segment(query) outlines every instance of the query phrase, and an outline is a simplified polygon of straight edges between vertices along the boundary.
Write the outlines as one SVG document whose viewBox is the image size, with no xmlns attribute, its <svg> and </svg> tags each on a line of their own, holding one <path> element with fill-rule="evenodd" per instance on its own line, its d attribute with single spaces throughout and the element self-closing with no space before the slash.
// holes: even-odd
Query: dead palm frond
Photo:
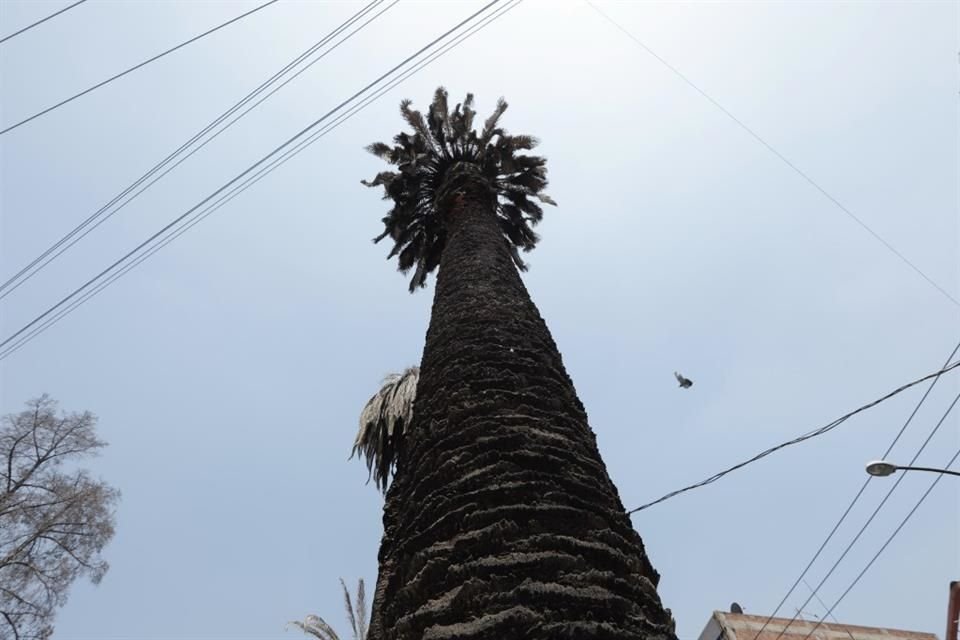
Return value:
<svg viewBox="0 0 960 640">
<path fill-rule="evenodd" d="M 410 367 L 401 374 L 393 374 L 384 379 L 381 389 L 366 403 L 360 415 L 359 428 L 350 458 L 359 453 L 365 460 L 370 476 L 375 482 L 378 488 L 385 492 L 400 449 L 412 423 L 414 402 L 419 375 L 419 367 Z"/>
<path fill-rule="evenodd" d="M 365 640 L 367 633 L 366 603 L 364 582 L 362 578 L 358 582 L 356 604 L 354 608 L 347 586 L 341 578 L 340 582 L 344 593 L 346 608 L 351 627 L 353 640 Z M 306 634 L 311 635 L 322 640 L 340 640 L 339 636 L 331 626 L 318 616 L 310 614 L 306 616 L 303 621 L 292 621 L 288 623 L 297 627 Z"/>
<path fill-rule="evenodd" d="M 439 87 L 426 116 L 410 108 L 411 100 L 400 102 L 401 114 L 413 131 L 401 133 L 394 137 L 395 147 L 381 142 L 369 145 L 366 149 L 396 167 L 398 171 L 384 171 L 362 184 L 372 187 L 383 186 L 386 199 L 395 204 L 383 219 L 385 230 L 373 241 L 378 242 L 388 236 L 395 242 L 388 258 L 398 257 L 398 269 L 404 273 L 415 267 L 409 291 L 424 286 L 427 275 L 438 266 L 446 237 L 442 214 L 456 191 L 467 182 L 487 192 L 494 204 L 501 232 L 508 242 L 515 263 L 522 271 L 526 268 L 517 250 L 532 251 L 539 239 L 532 229 L 542 218 L 544 212 L 538 203 L 557 204 L 543 192 L 547 185 L 545 158 L 518 153 L 535 148 L 538 140 L 528 135 L 510 135 L 497 123 L 508 106 L 502 97 L 479 133 L 473 127 L 475 113 L 472 94 L 450 112 L 445 88 Z"/>
</svg>

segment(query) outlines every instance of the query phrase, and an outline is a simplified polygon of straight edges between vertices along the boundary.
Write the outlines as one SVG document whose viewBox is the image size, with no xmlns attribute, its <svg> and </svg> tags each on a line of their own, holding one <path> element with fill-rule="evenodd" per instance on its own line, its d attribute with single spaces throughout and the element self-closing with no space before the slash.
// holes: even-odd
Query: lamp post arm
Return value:
<svg viewBox="0 0 960 640">
<path fill-rule="evenodd" d="M 927 467 L 913 466 L 898 466 L 895 468 L 899 471 L 924 471 L 937 473 L 956 476 L 960 476 L 960 471 L 955 471 L 947 469 L 943 469 Z"/>
</svg>

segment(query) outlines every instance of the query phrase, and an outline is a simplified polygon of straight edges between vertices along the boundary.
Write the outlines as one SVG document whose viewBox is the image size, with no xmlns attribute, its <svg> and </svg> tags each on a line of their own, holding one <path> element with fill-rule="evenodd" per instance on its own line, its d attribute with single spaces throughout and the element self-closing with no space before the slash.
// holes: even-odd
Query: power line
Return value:
<svg viewBox="0 0 960 640">
<path fill-rule="evenodd" d="M 828 614 L 832 613 L 834 609 L 856 585 L 863 576 L 870 568 L 909 520 L 937 484 L 942 478 L 944 474 L 938 474 L 918 501 L 884 543 L 881 547 L 864 568 L 830 608 Z M 949 469 L 960 455 L 960 448 L 943 468 Z M 820 625 L 819 621 L 803 639 L 808 640 Z"/>
<path fill-rule="evenodd" d="M 259 11 L 279 1 L 280 0 L 270 0 L 252 9 L 194 37 L 125 70 L 80 92 L 1 130 L 0 136 L 48 113 L 138 69 L 225 27 Z"/>
<path fill-rule="evenodd" d="M 906 390 L 926 380 L 936 377 L 960 367 L 959 361 L 940 370 L 897 388 L 884 396 L 849 413 L 824 426 L 793 439 L 770 448 L 744 461 L 715 474 L 701 481 L 669 493 L 655 500 L 628 511 L 627 515 L 641 511 L 681 494 L 717 481 L 726 475 L 761 459 L 781 449 L 827 433 L 855 415 L 873 407 Z"/>
<path fill-rule="evenodd" d="M 355 29 L 241 113 L 167 169 L 151 180 L 150 179 L 192 145 L 255 98 L 291 70 L 384 1 L 374 0 L 360 10 L 265 81 L 183 144 L 142 176 L 8 279 L 0 287 L 0 300 L 5 298 L 49 264 L 165 176 L 294 79 L 337 48 L 399 1 L 396 0 Z M 138 189 L 146 180 L 150 180 L 144 187 Z M 135 191 L 132 196 L 123 201 L 126 196 Z"/>
<path fill-rule="evenodd" d="M 117 272 L 112 274 L 104 281 L 23 337 L 17 342 L 0 353 L 0 361 L 8 356 L 124 275 L 248 188 L 350 118 L 387 92 L 491 23 L 520 4 L 523 0 L 512 0 L 508 4 L 483 20 L 468 31 L 429 56 L 424 60 L 354 107 L 288 151 L 216 201 L 212 203 L 193 219 L 183 224 L 174 232 Z"/>
<path fill-rule="evenodd" d="M 828 610 L 828 607 L 814 590 L 804 578 L 803 582 L 807 589 L 811 591 L 820 605 L 822 606 L 825 611 Z M 839 624 L 839 621 L 829 612 L 823 616 L 826 617 L 832 617 L 833 621 Z"/>
<path fill-rule="evenodd" d="M 193 213 L 219 196 L 255 171 L 288 146 L 354 100 L 463 26 L 502 0 L 491 1 L 408 57 L 288 139 L 259 160 L 162 228 L 112 264 L 59 301 L 0 343 L 0 349 L 6 346 L 69 302 L 91 286 Z M 8 350 L 0 353 L 0 358 L 6 357 L 12 351 Z"/>
<path fill-rule="evenodd" d="M 1 44 L 57 16 L 87 1 L 85 0 L 79 0 L 71 4 L 19 30 L 0 39 L 0 44 Z"/>
<path fill-rule="evenodd" d="M 873 476 L 868 475 L 863 484 L 803 570 L 775 609 L 767 619 L 757 634 L 757 638 L 764 631 L 770 622 L 777 614 L 800 583 L 805 577 L 860 498 L 873 478 Z M 901 428 L 880 459 L 886 459 L 916 415 L 941 377 L 936 375 Z M 940 368 L 944 368 L 949 364 L 960 348 L 959 342 Z"/>
<path fill-rule="evenodd" d="M 955 305 L 960 306 L 960 302 L 938 284 L 892 245 L 852 212 L 838 200 L 775 148 L 696 84 L 647 45 L 619 24 L 589 0 L 584 0 L 590 7 L 633 41 L 707 100 L 819 192 L 872 236 Z"/>
<path fill-rule="evenodd" d="M 493 15 L 486 18 L 467 32 L 431 55 L 372 96 L 368 97 L 313 135 L 290 150 L 215 202 L 211 204 L 194 219 L 184 224 L 175 232 L 98 285 L 93 289 L 19 340 L 4 351 L 0 351 L 0 359 L 5 358 L 111 284 L 178 237 L 258 181 L 296 155 L 308 146 L 334 129 L 394 87 L 518 5 L 523 0 L 512 0 L 512 4 L 508 4 Z"/>
<path fill-rule="evenodd" d="M 858 541 L 905 477 L 905 474 L 900 474 L 893 485 L 858 532 L 814 589 L 814 593 L 803 603 L 804 608 L 830 577 L 849 552 Z M 960 399 L 960 394 L 958 394 L 934 428 L 927 437 L 908 464 L 908 466 L 915 462 L 942 425 L 954 407 Z M 796 618 L 792 618 L 781 631 L 775 640 L 779 640 Z"/>
<path fill-rule="evenodd" d="M 803 580 L 804 584 L 814 595 L 819 603 L 827 613 L 823 617 L 824 619 L 828 617 L 833 620 L 833 622 L 839 625 L 841 624 L 832 613 L 832 609 L 829 609 L 820 597 L 816 593 L 806 580 Z M 848 628 L 844 627 L 844 630 L 851 640 L 856 640 Z"/>
</svg>

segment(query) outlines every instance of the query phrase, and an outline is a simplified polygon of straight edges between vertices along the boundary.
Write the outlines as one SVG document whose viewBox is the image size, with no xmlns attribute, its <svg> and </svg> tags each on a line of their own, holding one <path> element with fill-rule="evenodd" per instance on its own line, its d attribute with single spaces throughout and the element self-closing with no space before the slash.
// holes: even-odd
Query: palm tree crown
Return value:
<svg viewBox="0 0 960 640">
<path fill-rule="evenodd" d="M 468 183 L 489 198 L 490 205 L 495 207 L 500 229 L 507 240 L 515 263 L 522 271 L 526 268 L 517 250 L 532 251 L 539 238 L 531 228 L 542 219 L 543 212 L 538 203 L 557 204 L 542 190 L 547 186 L 545 158 L 517 153 L 535 148 L 537 140 L 529 135 L 509 135 L 497 122 L 508 106 L 502 97 L 479 133 L 473 127 L 475 113 L 472 93 L 451 112 L 448 107 L 446 90 L 441 86 L 436 91 L 426 118 L 419 112 L 410 108 L 411 100 L 401 101 L 402 116 L 413 129 L 412 133 L 402 132 L 394 137 L 395 147 L 381 142 L 370 144 L 367 150 L 397 167 L 397 171 L 385 171 L 363 184 L 370 187 L 383 186 L 386 200 L 393 200 L 394 206 L 383 219 L 385 230 L 373 240 L 378 242 L 388 236 L 395 242 L 388 259 L 398 256 L 398 269 L 404 273 L 415 267 L 409 291 L 425 286 L 426 276 L 439 265 L 446 238 L 444 218 Z"/>
</svg>

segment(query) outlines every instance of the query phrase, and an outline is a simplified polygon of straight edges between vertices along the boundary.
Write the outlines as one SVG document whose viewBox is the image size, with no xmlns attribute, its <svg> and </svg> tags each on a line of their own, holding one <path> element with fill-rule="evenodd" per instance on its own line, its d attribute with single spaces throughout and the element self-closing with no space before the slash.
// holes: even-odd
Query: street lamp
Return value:
<svg viewBox="0 0 960 640">
<path fill-rule="evenodd" d="M 960 472 L 951 470 L 927 467 L 909 466 L 902 466 L 883 460 L 873 461 L 867 464 L 866 469 L 867 473 L 873 476 L 883 477 L 891 475 L 899 470 L 908 471 L 924 471 L 949 475 L 960 476 Z"/>
</svg>

